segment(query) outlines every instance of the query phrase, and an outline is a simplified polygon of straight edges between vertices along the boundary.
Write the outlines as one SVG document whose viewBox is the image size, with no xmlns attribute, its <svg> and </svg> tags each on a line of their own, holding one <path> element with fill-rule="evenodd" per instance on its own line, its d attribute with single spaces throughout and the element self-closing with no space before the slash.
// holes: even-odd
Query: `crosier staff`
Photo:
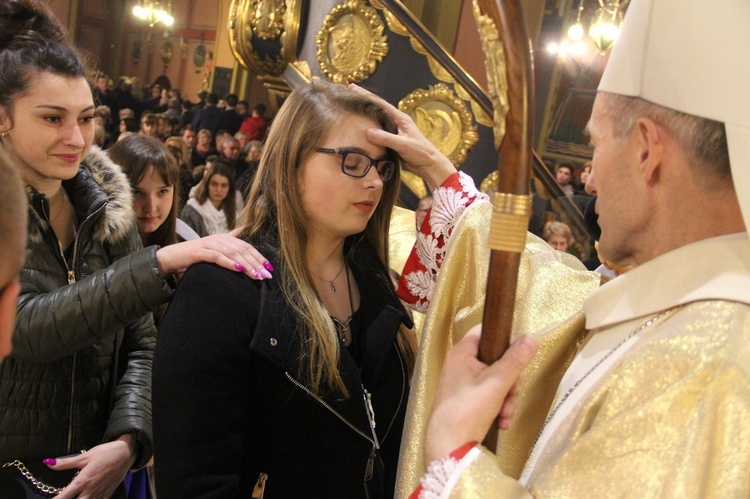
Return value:
<svg viewBox="0 0 750 499">
<path fill-rule="evenodd" d="M 528 191 L 532 159 L 532 141 L 534 102 L 531 48 L 520 0 L 474 0 L 474 7 L 485 54 L 490 95 L 494 106 L 495 143 L 499 150 L 497 191 L 493 200 L 493 213 L 489 238 L 491 252 L 479 353 L 479 360 L 489 364 L 499 359 L 508 347 L 513 323 L 513 315 L 521 253 L 524 249 L 531 208 L 531 196 Z M 483 444 L 494 453 L 497 443 L 497 425 L 491 425 Z"/>
</svg>

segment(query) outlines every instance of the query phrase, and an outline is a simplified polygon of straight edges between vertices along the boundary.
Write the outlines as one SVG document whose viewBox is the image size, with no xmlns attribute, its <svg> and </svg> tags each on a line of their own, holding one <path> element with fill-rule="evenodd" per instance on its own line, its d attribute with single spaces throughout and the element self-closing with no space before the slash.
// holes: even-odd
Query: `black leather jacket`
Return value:
<svg viewBox="0 0 750 499">
<path fill-rule="evenodd" d="M 155 247 L 141 249 L 133 215 L 131 190 L 127 178 L 105 153 L 94 149 L 81 166 L 77 176 L 62 183 L 75 207 L 79 225 L 70 262 L 66 260 L 50 224 L 48 199 L 29 186 L 29 225 L 26 261 L 21 278 L 21 291 L 12 353 L 0 367 L 0 462 L 18 459 L 31 461 L 74 453 L 117 438 L 124 434 L 133 434 L 140 445 L 135 467 L 145 465 L 152 453 L 151 406 L 151 365 L 156 333 L 150 311 L 171 298 L 171 288 L 159 274 Z"/>
</svg>

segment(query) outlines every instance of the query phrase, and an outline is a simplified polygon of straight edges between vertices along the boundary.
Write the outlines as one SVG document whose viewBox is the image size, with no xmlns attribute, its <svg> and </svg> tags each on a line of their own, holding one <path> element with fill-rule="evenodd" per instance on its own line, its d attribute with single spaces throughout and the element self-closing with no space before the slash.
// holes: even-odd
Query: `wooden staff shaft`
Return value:
<svg viewBox="0 0 750 499">
<path fill-rule="evenodd" d="M 498 192 L 512 198 L 528 197 L 532 152 L 534 94 L 530 45 L 520 0 L 478 0 L 479 10 L 493 20 L 503 43 L 507 67 L 507 89 L 509 109 L 506 119 L 506 132 L 499 152 L 498 181 Z M 523 244 L 493 244 L 493 234 L 490 238 L 491 254 L 483 320 L 483 329 L 479 349 L 479 359 L 488 364 L 500 358 L 508 346 L 511 334 L 519 265 Z M 494 239 L 519 238 L 519 229 L 524 242 L 529 213 L 525 215 L 526 226 L 517 215 L 504 213 L 500 216 L 516 218 L 512 226 L 494 224 L 499 211 L 496 197 L 492 231 L 504 232 L 494 234 Z M 493 424 L 483 444 L 495 452 L 497 440 L 497 426 Z"/>
</svg>

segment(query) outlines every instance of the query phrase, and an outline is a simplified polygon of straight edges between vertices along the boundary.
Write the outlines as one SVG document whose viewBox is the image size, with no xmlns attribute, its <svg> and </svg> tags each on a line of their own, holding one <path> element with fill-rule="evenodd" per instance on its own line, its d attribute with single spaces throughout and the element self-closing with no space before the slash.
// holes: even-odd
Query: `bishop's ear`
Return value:
<svg viewBox="0 0 750 499">
<path fill-rule="evenodd" d="M 659 170 L 663 160 L 665 131 L 660 125 L 646 116 L 639 118 L 634 128 L 632 138 L 635 142 L 638 160 L 644 180 L 651 181 L 658 178 Z"/>
</svg>

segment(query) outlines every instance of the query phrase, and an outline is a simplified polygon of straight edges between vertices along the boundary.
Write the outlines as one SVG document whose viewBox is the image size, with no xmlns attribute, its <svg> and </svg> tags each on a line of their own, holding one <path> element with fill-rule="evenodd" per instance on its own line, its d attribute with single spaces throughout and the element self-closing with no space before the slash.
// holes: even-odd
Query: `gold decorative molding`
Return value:
<svg viewBox="0 0 750 499">
<path fill-rule="evenodd" d="M 485 57 L 488 82 L 488 93 L 493 104 L 494 137 L 496 149 L 499 149 L 505 134 L 506 118 L 509 108 L 507 92 L 507 70 L 503 45 L 496 27 L 490 17 L 481 14 L 477 0 L 473 0 L 473 10 L 480 36 Z"/>
<path fill-rule="evenodd" d="M 470 112 L 464 101 L 460 98 L 446 84 L 440 83 L 426 89 L 418 89 L 410 93 L 400 101 L 398 106 L 400 110 L 410 115 L 419 129 L 430 141 L 434 145 L 456 165 L 460 165 L 465 159 L 468 152 L 478 141 L 479 137 Z"/>
<path fill-rule="evenodd" d="M 286 11 L 286 5 L 283 0 L 256 0 L 252 2 L 251 8 L 253 13 L 251 24 L 254 33 L 259 39 L 268 40 L 278 38 L 284 29 L 284 15 Z"/>
<path fill-rule="evenodd" d="M 481 181 L 480 186 L 480 191 L 491 196 L 496 192 L 498 187 L 499 177 L 498 170 L 494 170 L 489 174 Z"/>
<path fill-rule="evenodd" d="M 384 31 L 384 26 L 376 11 L 365 4 L 364 0 L 349 0 L 333 7 L 326 16 L 320 31 L 316 34 L 317 52 L 317 60 L 323 74 L 333 81 L 341 83 L 359 83 L 367 79 L 375 72 L 377 65 L 388 53 L 389 49 Z"/>
<path fill-rule="evenodd" d="M 412 36 L 407 27 L 391 12 L 378 0 L 371 0 L 371 4 L 378 9 L 382 10 L 387 24 L 390 31 L 398 35 L 408 37 L 412 49 L 425 57 L 431 72 L 435 78 L 442 82 L 452 85 L 455 91 L 460 98 L 469 102 L 476 122 L 490 128 L 493 124 L 492 118 L 487 114 L 479 103 L 471 97 L 470 93 L 461 85 L 457 83 L 453 77 L 437 59 L 433 57 L 416 37 Z"/>
<path fill-rule="evenodd" d="M 235 57 L 246 69 L 260 75 L 281 76 L 287 64 L 295 60 L 297 43 L 301 19 L 302 0 L 231 0 L 228 28 L 231 48 Z M 253 37 L 268 42 L 278 41 L 281 48 L 274 52 L 275 45 L 271 44 L 271 50 L 263 46 L 261 53 L 253 44 Z"/>
</svg>

